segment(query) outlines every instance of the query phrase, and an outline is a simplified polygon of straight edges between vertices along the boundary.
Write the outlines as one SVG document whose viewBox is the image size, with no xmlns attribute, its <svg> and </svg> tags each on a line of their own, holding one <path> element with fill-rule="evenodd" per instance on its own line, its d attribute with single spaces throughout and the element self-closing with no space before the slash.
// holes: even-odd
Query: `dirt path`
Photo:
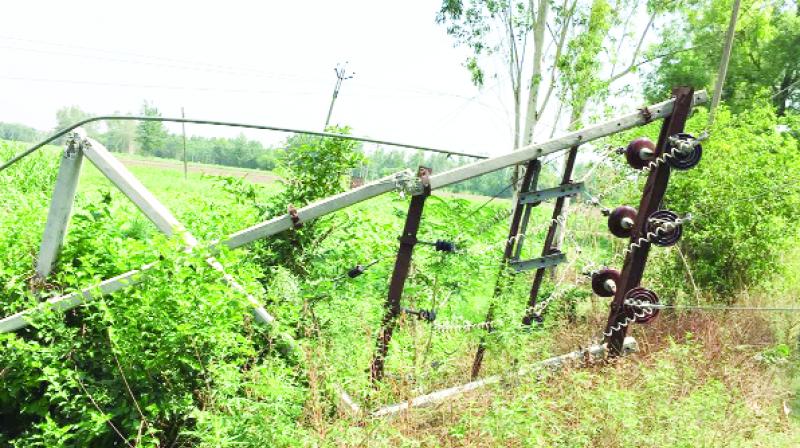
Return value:
<svg viewBox="0 0 800 448">
<path fill-rule="evenodd" d="M 212 166 L 189 163 L 188 170 L 194 173 L 202 173 L 210 175 L 238 177 L 246 178 L 250 182 L 262 184 L 274 183 L 279 177 L 271 173 L 252 170 L 248 170 L 218 166 Z M 127 167 L 147 167 L 161 169 L 166 169 L 179 171 L 183 171 L 183 163 L 168 161 L 120 158 L 120 161 Z"/>
</svg>

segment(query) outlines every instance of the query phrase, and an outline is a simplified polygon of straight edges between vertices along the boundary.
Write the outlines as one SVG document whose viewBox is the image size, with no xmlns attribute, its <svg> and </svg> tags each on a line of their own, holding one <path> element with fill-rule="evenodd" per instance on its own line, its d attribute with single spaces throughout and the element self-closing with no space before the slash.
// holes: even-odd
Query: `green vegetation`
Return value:
<svg viewBox="0 0 800 448">
<path fill-rule="evenodd" d="M 89 164 L 85 165 L 70 231 L 55 273 L 44 286 L 29 283 L 57 166 L 58 148 L 48 147 L 1 174 L 0 204 L 9 212 L 0 215 L 0 282 L 5 300 L 0 306 L 3 316 L 26 309 L 39 301 L 31 286 L 45 297 L 68 292 L 158 259 L 158 266 L 140 286 L 100 298 L 67 313 L 44 313 L 28 329 L 0 336 L 3 381 L 0 390 L 1 444 L 13 446 L 106 446 L 121 442 L 118 430 L 132 446 L 246 446 L 353 445 L 384 446 L 694 446 L 793 446 L 798 442 L 793 397 L 797 327 L 780 316 L 713 318 L 703 314 L 664 312 L 654 325 L 634 327 L 643 354 L 615 364 L 528 379 L 464 396 L 451 404 L 385 422 L 360 420 L 337 409 L 338 386 L 369 408 L 463 382 L 481 332 L 438 332 L 419 320 L 404 318 L 392 342 L 385 384 L 373 390 L 366 374 L 380 323 L 393 256 L 409 199 L 392 195 L 379 197 L 250 248 L 217 255 L 231 273 L 279 319 L 270 329 L 254 323 L 243 296 L 226 288 L 219 273 L 206 267 L 204 251 L 183 254 L 177 241 L 167 241 Z M 780 255 L 798 235 L 780 231 L 783 222 L 796 219 L 799 193 L 789 188 L 770 202 L 729 200 L 733 184 L 743 199 L 760 189 L 737 184 L 737 173 L 760 173 L 760 183 L 779 190 L 798 163 L 796 117 L 777 118 L 767 104 L 743 114 L 720 113 L 701 166 L 673 176 L 668 205 L 676 211 L 697 213 L 680 244 L 704 301 L 733 301 L 746 286 L 751 292 L 747 303 L 778 303 L 755 291 L 795 298 L 799 291 L 797 264 Z M 294 181 L 282 186 L 253 184 L 245 180 L 193 174 L 184 182 L 181 172 L 134 167 L 133 171 L 201 241 L 211 241 L 284 211 L 288 202 L 298 206 L 344 189 L 348 171 L 359 163 L 358 147 L 349 141 L 312 139 L 296 143 L 281 161 L 278 172 Z M 478 210 L 483 202 L 437 192 L 427 203 L 420 240 L 452 239 L 464 253 L 453 256 L 418 247 L 404 297 L 404 307 L 437 310 L 439 324 L 481 322 L 492 293 L 506 222 L 495 218 L 510 206 L 501 198 Z M 533 332 L 518 330 L 530 277 L 515 275 L 501 297 L 483 373 L 492 375 L 585 345 L 603 323 L 606 302 L 590 295 L 585 284 L 575 286 L 549 308 L 544 326 Z M 616 264 L 623 242 L 608 238 L 599 212 L 575 204 L 565 245 L 570 261 L 544 289 L 542 298 L 596 263 Z M 644 281 L 670 302 L 697 294 L 684 278 L 683 259 L 673 250 L 658 250 Z M 588 185 L 594 193 L 605 192 L 633 173 L 616 159 L 598 166 Z M 539 207 L 533 217 L 535 229 L 524 246 L 523 258 L 538 252 L 549 207 Z M 630 202 L 641 187 L 641 179 L 601 196 L 604 205 Z M 290 357 L 276 336 L 285 333 L 297 340 L 299 351 Z M 343 276 L 350 267 L 379 261 L 355 280 Z M 20 150 L 20 145 L 2 143 L 2 159 Z M 690 123 L 691 129 L 701 128 L 706 116 L 699 112 Z M 770 271 L 794 280 L 776 284 Z M 634 132 L 601 143 L 620 144 Z M 658 132 L 656 123 L 635 134 Z M 748 225 L 754 213 L 764 225 Z"/>
<path fill-rule="evenodd" d="M 569 260 L 546 278 L 539 299 L 553 298 L 540 325 L 520 329 L 533 272 L 513 275 L 498 266 L 506 238 L 512 169 L 498 171 L 433 194 L 427 201 L 418 239 L 454 241 L 458 254 L 441 253 L 424 244 L 417 245 L 401 306 L 437 312 L 434 326 L 407 313 L 400 318 L 386 360 L 385 381 L 372 385 L 368 370 L 384 312 L 388 282 L 410 198 L 396 193 L 380 196 L 239 249 L 212 252 L 209 245 L 237 231 L 345 190 L 353 174 L 371 180 L 423 164 L 438 172 L 471 162 L 469 158 L 366 147 L 351 140 L 292 135 L 275 149 L 245 138 L 188 138 L 188 159 L 218 173 L 221 165 L 239 167 L 228 173 L 270 170 L 281 176 L 273 183 L 175 170 L 143 166 L 146 161 L 181 158 L 184 140 L 157 122 L 115 122 L 86 126 L 87 132 L 110 148 L 142 163 L 129 168 L 201 243 L 188 253 L 179 238 L 167 239 L 102 175 L 86 161 L 62 255 L 48 279 L 35 278 L 34 269 L 61 153 L 59 146 L 46 147 L 0 173 L 0 318 L 154 262 L 137 286 L 92 299 L 70 311 L 33 313 L 29 327 L 0 335 L 0 447 L 284 447 L 307 446 L 788 447 L 800 446 L 800 314 L 664 309 L 650 325 L 631 325 L 640 352 L 624 358 L 513 377 L 439 405 L 383 419 L 368 418 L 339 403 L 343 389 L 366 411 L 466 382 L 478 342 L 484 337 L 488 349 L 481 375 L 498 375 L 595 342 L 607 319 L 608 300 L 593 295 L 584 274 L 603 265 L 620 268 L 627 241 L 610 237 L 601 208 L 637 204 L 646 178 L 610 151 L 642 135 L 657 139 L 659 121 L 583 146 L 574 178 L 583 177 L 597 208 L 580 198 L 571 202 L 562 249 Z M 663 207 L 692 218 L 677 246 L 653 249 L 642 282 L 669 305 L 799 306 L 800 290 L 800 136 L 797 2 L 744 0 L 725 97 L 710 130 L 703 107 L 691 116 L 686 130 L 696 135 L 709 130 L 701 164 L 688 172 L 673 171 Z M 645 95 L 660 101 L 672 85 L 686 82 L 708 88 L 713 81 L 731 0 L 650 1 L 644 12 L 632 1 L 518 2 L 444 0 L 437 19 L 451 38 L 471 51 L 465 64 L 476 86 L 490 80 L 488 56 L 499 56 L 512 93 L 514 144 L 530 144 L 552 97 L 558 104 L 554 128 L 575 128 L 607 113 L 598 109 L 617 78 L 645 69 Z M 0 162 L 8 159 L 43 134 L 22 124 L 0 123 Z M 547 204 L 534 208 L 520 257 L 538 257 L 552 208 Z M 212 255 L 277 321 L 265 326 L 254 321 L 251 303 L 206 262 Z M 57 111 L 58 127 L 92 116 L 75 105 Z M 538 184 L 544 189 L 558 183 L 557 162 L 547 162 Z M 479 327 L 491 303 L 498 303 L 490 335 Z M 646 11 L 660 36 L 646 40 L 649 27 L 634 26 Z M 144 102 L 141 115 L 160 116 L 155 104 Z M 352 279 L 347 273 L 358 264 L 369 269 Z"/>
</svg>

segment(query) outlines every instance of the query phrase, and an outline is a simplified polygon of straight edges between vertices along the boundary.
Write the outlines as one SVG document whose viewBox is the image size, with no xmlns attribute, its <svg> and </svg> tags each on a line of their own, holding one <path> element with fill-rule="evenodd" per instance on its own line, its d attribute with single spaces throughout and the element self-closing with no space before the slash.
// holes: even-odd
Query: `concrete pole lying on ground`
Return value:
<svg viewBox="0 0 800 448">
<path fill-rule="evenodd" d="M 464 384 L 417 397 L 405 402 L 383 407 L 371 413 L 371 417 L 381 417 L 390 416 L 410 409 L 434 405 L 468 392 L 493 384 L 499 383 L 505 379 L 526 376 L 546 369 L 559 370 L 567 364 L 583 360 L 588 357 L 593 358 L 599 358 L 604 356 L 606 352 L 606 344 L 596 344 L 586 349 L 578 350 L 562 355 L 548 359 L 505 375 L 497 375 Z M 626 337 L 623 348 L 626 353 L 634 352 L 638 350 L 637 342 L 631 337 Z"/>
<path fill-rule="evenodd" d="M 624 115 L 608 121 L 573 132 L 562 137 L 524 147 L 507 154 L 471 163 L 430 177 L 430 190 L 439 189 L 460 182 L 534 159 L 645 124 L 653 120 L 671 116 L 675 100 L 671 99 L 641 109 L 637 112 Z M 354 195 L 342 194 L 325 199 L 297 210 L 298 222 L 309 221 L 386 192 L 391 189 L 373 187 L 372 191 L 363 193 L 357 199 Z M 289 215 L 285 214 L 255 225 L 232 235 L 222 243 L 232 249 L 243 246 L 259 239 L 279 233 L 292 227 L 294 223 Z M 694 93 L 693 105 L 705 103 L 708 99 L 705 90 Z M 360 189 L 347 192 L 352 194 Z"/>
</svg>

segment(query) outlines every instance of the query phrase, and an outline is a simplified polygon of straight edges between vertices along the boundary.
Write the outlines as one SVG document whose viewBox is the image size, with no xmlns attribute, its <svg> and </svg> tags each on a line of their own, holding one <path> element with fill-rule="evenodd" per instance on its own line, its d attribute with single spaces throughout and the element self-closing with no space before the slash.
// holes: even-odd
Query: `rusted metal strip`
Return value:
<svg viewBox="0 0 800 448">
<path fill-rule="evenodd" d="M 492 329 L 491 323 L 493 319 L 496 305 L 495 300 L 502 292 L 509 260 L 515 252 L 515 248 L 521 243 L 519 236 L 522 224 L 527 225 L 527 219 L 523 222 L 523 210 L 526 217 L 529 217 L 531 204 L 523 204 L 518 201 L 514 208 L 502 262 L 499 270 L 491 302 L 485 319 L 486 331 L 491 333 Z M 535 190 L 541 168 L 541 163 L 537 158 L 527 163 L 521 186 L 522 191 Z M 471 374 L 473 380 L 479 375 L 486 348 L 485 334 L 480 340 L 473 363 Z"/>
<path fill-rule="evenodd" d="M 639 285 L 643 275 L 649 251 L 650 244 L 646 242 L 637 249 L 628 253 L 625 258 L 621 273 L 621 279 L 612 303 L 605 332 L 605 341 L 609 346 L 610 355 L 620 355 L 622 346 L 628 327 L 623 325 L 618 331 L 611 332 L 612 327 L 624 321 L 626 317 L 632 317 L 632 310 L 624 306 L 624 298 L 628 291 Z M 631 237 L 631 242 L 635 242 L 647 233 L 647 218 L 660 207 L 667 188 L 670 172 L 670 165 L 663 162 L 650 172 L 642 194 L 638 211 Z M 656 148 L 656 157 L 660 157 L 666 149 L 670 136 L 683 132 L 684 128 L 692 107 L 693 89 L 689 87 L 679 87 L 672 90 L 675 101 L 672 114 L 664 120 Z"/>
<path fill-rule="evenodd" d="M 554 206 L 551 223 L 546 236 L 541 255 L 543 257 L 551 254 L 554 239 L 559 226 L 558 219 L 562 213 L 566 198 L 564 197 L 558 197 Z M 528 304 L 525 314 L 522 321 L 524 325 L 530 325 L 536 316 L 533 312 L 543 280 L 546 268 L 541 268 L 536 271 L 530 292 Z M 568 153 L 562 177 L 561 185 L 569 185 L 572 181 L 572 176 L 579 146 L 577 145 L 571 147 Z"/>
<path fill-rule="evenodd" d="M 385 305 L 385 312 L 381 329 L 378 334 L 376 351 L 370 369 L 372 382 L 376 382 L 382 380 L 384 373 L 384 367 L 390 341 L 398 319 L 402 312 L 401 301 L 403 291 L 410 267 L 414 247 L 417 242 L 417 235 L 421 220 L 425 202 L 431 191 L 429 179 L 432 170 L 421 166 L 418 172 L 423 188 L 423 194 L 412 196 L 406 219 L 403 232 L 400 238 L 400 243 Z"/>
</svg>

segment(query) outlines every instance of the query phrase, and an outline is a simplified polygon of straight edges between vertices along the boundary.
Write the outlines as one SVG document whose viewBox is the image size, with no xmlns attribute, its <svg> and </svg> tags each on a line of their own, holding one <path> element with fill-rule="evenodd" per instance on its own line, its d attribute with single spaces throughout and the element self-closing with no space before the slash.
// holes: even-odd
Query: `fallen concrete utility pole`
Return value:
<svg viewBox="0 0 800 448">
<path fill-rule="evenodd" d="M 576 131 L 561 137 L 538 144 L 529 145 L 507 154 L 471 163 L 430 177 L 430 190 L 436 190 L 460 182 L 534 159 L 645 124 L 653 120 L 671 116 L 675 100 L 671 99 L 643 108 L 637 112 L 624 115 L 608 121 Z M 381 188 L 373 187 L 373 191 L 355 195 L 360 189 L 351 190 L 348 194 L 342 194 L 325 199 L 297 210 L 296 222 L 287 214 L 273 218 L 231 235 L 223 244 L 232 249 L 251 243 L 256 240 L 282 232 L 301 222 L 309 221 L 386 192 L 392 188 Z M 694 93 L 693 105 L 705 103 L 708 99 L 705 90 Z"/>
<path fill-rule="evenodd" d="M 464 384 L 417 397 L 405 402 L 383 407 L 371 413 L 371 417 L 383 417 L 393 415 L 414 408 L 425 407 L 440 403 L 459 395 L 493 384 L 499 383 L 505 379 L 526 376 L 546 369 L 555 370 L 561 369 L 567 364 L 583 360 L 589 357 L 594 359 L 603 357 L 606 352 L 606 344 L 598 344 L 582 350 L 578 350 L 559 356 L 548 359 L 506 375 L 497 375 Z M 637 342 L 631 337 L 626 337 L 623 347 L 626 353 L 634 352 L 638 350 Z"/>
</svg>

